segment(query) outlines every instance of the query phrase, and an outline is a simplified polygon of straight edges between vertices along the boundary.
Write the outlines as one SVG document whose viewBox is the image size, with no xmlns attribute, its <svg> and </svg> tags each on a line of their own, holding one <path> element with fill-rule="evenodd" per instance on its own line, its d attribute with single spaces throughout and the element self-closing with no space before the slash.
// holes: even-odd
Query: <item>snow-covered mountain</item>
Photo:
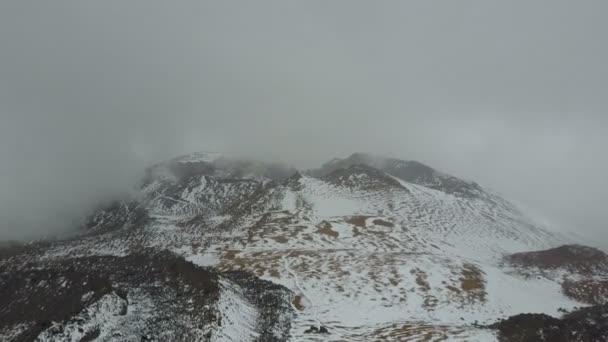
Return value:
<svg viewBox="0 0 608 342">
<path fill-rule="evenodd" d="M 292 341 L 325 340 L 363 341 L 384 340 L 495 340 L 504 335 L 500 329 L 481 328 L 499 320 L 530 311 L 555 316 L 588 304 L 603 304 L 603 294 L 592 296 L 585 292 L 589 281 L 604 285 L 605 269 L 586 276 L 562 265 L 565 261 L 557 257 L 556 264 L 536 264 L 530 260 L 545 260 L 525 254 L 573 243 L 563 234 L 537 224 L 513 204 L 477 184 L 442 173 L 420 163 L 360 154 L 330 161 L 318 169 L 299 172 L 285 165 L 227 158 L 217 154 L 196 153 L 153 166 L 147 171 L 139 194 L 127 200 L 117 201 L 88 217 L 80 234 L 66 240 L 22 246 L 0 254 L 1 286 L 28 283 L 27 292 L 40 291 L 39 276 L 28 278 L 35 268 L 70 278 L 73 272 L 89 275 L 90 270 L 114 285 L 93 294 L 97 308 L 125 305 L 117 287 L 131 289 L 136 301 L 134 317 L 106 318 L 107 312 L 90 319 L 92 307 L 81 303 L 63 317 L 49 316 L 47 326 L 31 331 L 34 317 L 22 315 L 0 325 L 0 336 L 18 338 L 20 331 L 35 332 L 48 339 L 85 326 L 99 327 L 98 340 L 113 340 L 106 332 L 117 328 L 122 336 L 160 340 L 153 328 L 119 329 L 125 321 L 149 328 L 161 319 L 155 310 L 184 311 L 181 302 L 192 308 L 186 321 L 198 326 L 197 335 L 170 320 L 162 330 L 174 339 L 231 341 L 262 340 Z M 163 259 L 190 261 L 163 280 Z M 198 293 L 191 275 L 213 282 L 212 291 Z M 141 282 L 155 282 L 155 292 Z M 162 286 L 170 288 L 161 296 L 156 294 Z M 195 292 L 177 296 L 184 287 Z M 9 314 L 14 307 L 0 311 L 0 317 Z M 52 335 L 60 322 L 63 333 Z"/>
</svg>

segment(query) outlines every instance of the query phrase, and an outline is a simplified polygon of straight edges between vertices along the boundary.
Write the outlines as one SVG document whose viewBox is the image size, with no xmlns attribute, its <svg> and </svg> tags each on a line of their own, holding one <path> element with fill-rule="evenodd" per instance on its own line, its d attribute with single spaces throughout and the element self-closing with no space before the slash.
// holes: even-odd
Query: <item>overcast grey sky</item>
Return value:
<svg viewBox="0 0 608 342">
<path fill-rule="evenodd" d="M 291 163 L 301 167 L 312 167 L 334 157 L 362 151 L 418 160 L 449 173 L 476 181 L 540 211 L 560 225 L 608 240 L 604 213 L 608 198 L 608 134 L 608 88 L 607 1 L 226 1 L 49 1 L 5 0 L 0 5 L 0 238 L 13 238 L 59 231 L 71 217 L 99 201 L 128 191 L 147 163 L 194 150 L 214 150 Z"/>
</svg>

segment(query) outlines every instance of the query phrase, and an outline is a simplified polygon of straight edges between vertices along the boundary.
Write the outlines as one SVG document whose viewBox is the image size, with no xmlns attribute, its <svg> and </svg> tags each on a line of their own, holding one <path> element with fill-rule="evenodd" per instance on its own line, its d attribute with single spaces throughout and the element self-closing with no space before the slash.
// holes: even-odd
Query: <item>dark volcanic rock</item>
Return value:
<svg viewBox="0 0 608 342">
<path fill-rule="evenodd" d="M 596 305 L 608 303 L 608 280 L 584 279 L 582 280 L 567 280 L 562 283 L 562 290 L 565 295 L 580 302 L 593 305 Z"/>
<path fill-rule="evenodd" d="M 362 164 L 357 164 L 345 168 L 337 169 L 323 178 L 323 180 L 336 185 L 367 190 L 378 190 L 394 188 L 409 191 L 396 180 L 381 170 Z"/>
<path fill-rule="evenodd" d="M 361 153 L 355 153 L 344 159 L 335 159 L 325 164 L 319 169 L 311 171 L 312 175 L 320 178 L 325 177 L 340 169 L 347 169 L 356 165 L 365 165 L 380 170 L 385 173 L 409 182 L 454 195 L 467 198 L 476 198 L 484 195 L 483 189 L 476 183 L 467 181 L 439 172 L 428 166 L 415 161 L 408 161 L 391 158 L 387 158 Z"/>
<path fill-rule="evenodd" d="M 318 327 L 313 325 L 309 327 L 310 328 L 303 332 L 306 334 L 329 334 L 329 331 L 327 327 L 323 326 Z"/>
<path fill-rule="evenodd" d="M 483 192 L 482 188 L 476 183 L 467 181 L 441 173 L 426 165 L 415 161 L 409 161 L 405 162 L 397 159 L 387 159 L 384 163 L 383 169 L 388 173 L 406 181 L 450 194 L 468 198 L 475 198 L 480 196 Z"/>
<path fill-rule="evenodd" d="M 517 253 L 505 257 L 505 262 L 512 266 L 518 267 L 523 274 L 538 273 L 551 275 L 551 271 L 559 270 L 568 272 L 569 274 L 560 276 L 556 281 L 560 282 L 563 294 L 582 303 L 596 305 L 608 303 L 608 280 L 605 279 L 608 274 L 608 256 L 600 250 L 590 247 L 579 245 L 565 245 L 556 248 L 539 251 Z"/>
<path fill-rule="evenodd" d="M 318 327 L 313 325 L 314 326 L 312 326 L 303 333 L 309 334 L 314 333 L 318 333 L 319 331 Z"/>
<path fill-rule="evenodd" d="M 0 336 L 11 336 L 10 341 L 31 341 L 42 335 L 55 340 L 78 338 L 82 340 L 92 340 L 109 329 L 120 335 L 121 339 L 132 340 L 135 335 L 151 341 L 176 341 L 209 340 L 221 326 L 222 310 L 227 309 L 216 305 L 222 293 L 220 282 L 229 282 L 241 289 L 245 300 L 256 308 L 258 313 L 256 329 L 260 341 L 286 341 L 289 333 L 293 311 L 290 305 L 291 292 L 285 288 L 243 272 L 220 273 L 211 268 L 199 267 L 170 252 L 156 252 L 152 250 L 144 250 L 140 253 L 122 257 L 112 256 L 99 256 L 68 258 L 61 257 L 22 264 L 15 258 L 5 261 L 0 270 Z M 129 324 L 110 325 L 104 328 L 104 316 L 122 317 Z"/>
<path fill-rule="evenodd" d="M 520 314 L 501 321 L 489 326 L 489 328 L 499 330 L 499 340 L 507 342 L 515 341 L 520 342 L 533 342 L 537 341 L 560 342 L 585 342 L 608 341 L 608 306 L 602 305 L 582 309 L 565 315 L 560 319 L 542 314 Z"/>
<path fill-rule="evenodd" d="M 76 315 L 95 303 L 107 294 L 114 293 L 128 306 L 128 302 L 120 297 L 130 297 L 129 292 L 137 291 L 154 301 L 158 309 L 148 317 L 141 317 L 145 324 L 150 326 L 150 333 L 154 335 L 152 323 L 180 336 L 187 335 L 187 330 L 195 326 L 206 323 L 204 318 L 207 306 L 217 301 L 219 293 L 217 272 L 198 267 L 169 252 L 153 253 L 148 254 L 136 254 L 123 257 L 101 256 L 51 260 L 46 262 L 34 263 L 1 270 L 0 277 L 0 301 L 4 306 L 0 312 L 0 331 L 12 326 L 27 325 L 26 329 L 13 340 L 18 341 L 30 341 L 55 323 L 65 324 Z M 188 322 L 184 319 L 190 307 L 202 313 L 199 317 L 194 317 Z M 166 313 L 172 313 L 174 319 L 162 318 Z M 118 314 L 125 313 L 126 309 L 121 305 Z"/>
<path fill-rule="evenodd" d="M 144 225 L 149 222 L 149 218 L 147 210 L 134 201 L 131 201 L 122 203 L 117 201 L 110 204 L 104 208 L 102 208 L 93 215 L 87 218 L 84 224 L 84 228 L 91 230 L 99 234 L 120 229 L 131 226 L 132 227 L 139 227 Z"/>
<path fill-rule="evenodd" d="M 584 274 L 588 274 L 608 271 L 608 256 L 600 250 L 590 247 L 579 245 L 566 245 L 556 248 L 540 251 L 517 253 L 506 257 L 506 261 L 512 265 L 528 268 L 531 267 L 536 267 L 547 270 L 556 269 L 564 269 L 575 273 Z"/>
</svg>

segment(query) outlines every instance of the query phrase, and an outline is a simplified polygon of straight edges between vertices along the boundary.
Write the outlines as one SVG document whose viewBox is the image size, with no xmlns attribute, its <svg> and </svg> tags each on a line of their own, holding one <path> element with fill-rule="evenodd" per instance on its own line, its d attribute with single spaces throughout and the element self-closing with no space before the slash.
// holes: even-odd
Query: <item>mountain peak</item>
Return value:
<svg viewBox="0 0 608 342">
<path fill-rule="evenodd" d="M 323 177 L 322 179 L 336 185 L 367 190 L 374 190 L 394 188 L 402 189 L 408 191 L 399 182 L 381 170 L 366 164 L 354 164 L 344 168 L 340 168 Z"/>
<path fill-rule="evenodd" d="M 326 163 L 319 169 L 312 171 L 312 174 L 318 177 L 324 177 L 340 169 L 347 169 L 354 165 L 366 165 L 378 169 L 391 176 L 393 176 L 407 182 L 419 185 L 450 194 L 461 197 L 480 197 L 484 195 L 482 188 L 474 182 L 470 182 L 465 180 L 436 171 L 435 169 L 420 162 L 414 161 L 409 161 L 365 153 L 357 152 L 343 159 L 336 158 Z"/>
</svg>

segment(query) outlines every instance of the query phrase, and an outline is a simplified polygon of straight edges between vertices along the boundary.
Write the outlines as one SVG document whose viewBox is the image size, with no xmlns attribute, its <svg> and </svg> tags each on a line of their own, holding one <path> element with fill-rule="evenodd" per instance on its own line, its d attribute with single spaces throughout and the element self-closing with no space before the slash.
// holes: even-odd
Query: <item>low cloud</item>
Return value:
<svg viewBox="0 0 608 342">
<path fill-rule="evenodd" d="M 211 3 L 196 1 L 87 2 L 65 1 L 30 4 L 19 0 L 0 4 L 0 158 L 0 238 L 30 238 L 65 231 L 78 216 L 101 201 L 130 192 L 147 164 L 196 150 L 212 150 L 256 158 L 282 161 L 306 168 L 314 167 L 329 159 L 360 151 L 418 160 L 451 174 L 474 180 L 545 214 L 552 223 L 605 240 L 603 205 L 608 202 L 606 137 L 607 111 L 608 48 L 602 43 L 608 24 L 601 15 L 608 9 L 604 2 L 580 4 L 565 1 L 490 3 L 483 1 L 437 4 L 428 3 L 308 2 Z"/>
</svg>

